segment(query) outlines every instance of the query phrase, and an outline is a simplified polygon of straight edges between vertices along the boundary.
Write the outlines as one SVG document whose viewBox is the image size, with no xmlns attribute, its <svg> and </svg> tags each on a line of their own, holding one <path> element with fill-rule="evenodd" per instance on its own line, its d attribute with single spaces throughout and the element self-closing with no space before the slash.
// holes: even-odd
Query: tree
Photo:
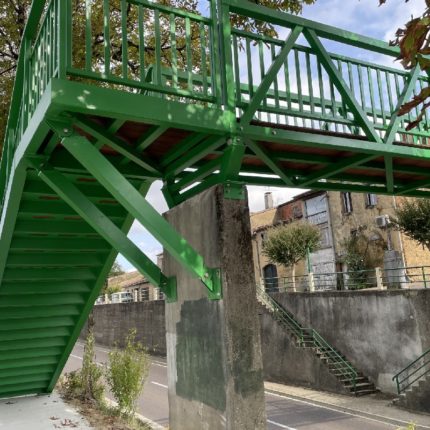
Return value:
<svg viewBox="0 0 430 430">
<path fill-rule="evenodd" d="M 319 247 L 320 239 L 320 231 L 315 225 L 303 222 L 298 223 L 293 223 L 282 226 L 276 227 L 269 232 L 268 237 L 263 246 L 263 254 L 269 258 L 270 262 L 282 265 L 286 267 L 291 267 L 292 271 L 292 279 L 293 289 L 295 292 L 295 267 L 298 262 L 306 257 L 308 253 L 314 252 Z"/>
<path fill-rule="evenodd" d="M 396 227 L 409 237 L 424 246 L 430 251 L 430 199 L 415 199 L 413 200 L 405 200 L 401 206 L 396 211 L 396 219 L 391 220 Z"/>
<path fill-rule="evenodd" d="M 412 69 L 418 64 L 423 71 L 429 72 L 430 68 L 430 58 L 428 57 L 430 53 L 430 0 L 425 0 L 426 8 L 422 16 L 409 20 L 404 27 L 396 30 L 395 39 L 389 43 L 400 48 L 400 56 L 398 58 L 405 69 Z M 407 131 L 417 126 L 421 121 L 427 108 L 430 107 L 430 86 L 424 86 L 422 90 L 410 101 L 404 104 L 399 111 L 399 115 L 403 115 L 409 113 L 416 107 L 421 106 L 421 110 L 416 119 L 408 124 Z M 385 4 L 388 0 L 379 0 L 380 5 Z"/>
<path fill-rule="evenodd" d="M 125 273 L 121 265 L 116 261 L 115 261 L 111 269 L 110 270 L 108 277 L 109 278 L 117 276 L 119 276 Z"/>
</svg>

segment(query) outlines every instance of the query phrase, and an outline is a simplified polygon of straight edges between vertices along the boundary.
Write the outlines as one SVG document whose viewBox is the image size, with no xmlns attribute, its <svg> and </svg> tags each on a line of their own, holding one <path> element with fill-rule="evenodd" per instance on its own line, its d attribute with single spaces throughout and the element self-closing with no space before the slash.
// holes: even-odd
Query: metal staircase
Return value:
<svg viewBox="0 0 430 430">
<path fill-rule="evenodd" d="M 393 377 L 393 381 L 395 381 L 399 398 L 395 400 L 395 403 L 404 407 L 428 413 L 430 413 L 430 348 L 403 369 Z"/>
<path fill-rule="evenodd" d="M 217 267 L 208 267 L 200 254 L 146 201 L 145 194 L 153 180 L 162 180 L 165 199 L 171 208 L 213 186 L 223 183 L 226 199 L 245 199 L 244 185 L 279 186 L 430 197 L 430 132 L 426 115 L 414 131 L 406 128 L 417 116 L 416 111 L 399 118 L 398 108 L 430 81 L 417 65 L 411 72 L 385 64 L 399 55 L 399 49 L 378 40 L 280 12 L 243 0 L 212 0 L 207 16 L 147 0 L 34 0 L 23 36 L 0 167 L 0 396 L 51 392 L 118 252 L 122 255 L 171 301 L 177 298 L 175 279 L 167 276 L 126 236 L 134 218 L 139 221 L 176 261 L 202 282 L 210 300 L 222 299 L 222 275 Z M 315 332 L 303 329 L 286 314 L 276 313 L 302 345 L 312 347 L 353 392 L 365 392 L 366 380 Z M 278 29 L 283 38 L 254 33 L 237 23 L 257 20 Z M 374 64 L 362 60 L 362 49 L 378 60 Z"/>
<path fill-rule="evenodd" d="M 343 385 L 346 390 L 357 396 L 361 396 L 371 394 L 376 392 L 375 386 L 367 377 L 357 370 L 347 358 L 332 346 L 315 330 L 311 328 L 305 328 L 299 323 L 292 313 L 287 310 L 261 288 L 257 286 L 257 297 L 259 301 L 270 313 L 275 320 L 284 327 L 296 346 L 300 348 L 307 348 L 312 349 L 318 358 L 326 365 L 328 369 Z"/>
</svg>

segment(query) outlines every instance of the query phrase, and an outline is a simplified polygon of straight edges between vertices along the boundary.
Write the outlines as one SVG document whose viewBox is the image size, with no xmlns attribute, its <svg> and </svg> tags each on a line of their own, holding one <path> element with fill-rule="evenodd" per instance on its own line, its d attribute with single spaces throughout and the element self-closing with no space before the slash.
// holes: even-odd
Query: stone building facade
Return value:
<svg viewBox="0 0 430 430">
<path fill-rule="evenodd" d="M 421 268 L 405 270 L 403 274 L 394 270 L 400 267 L 430 266 L 430 252 L 391 226 L 389 220 L 393 218 L 397 207 L 402 204 L 404 198 L 371 194 L 311 191 L 298 195 L 293 199 L 276 207 L 268 207 L 263 211 L 251 214 L 251 224 L 253 240 L 254 270 L 257 282 L 271 278 L 289 278 L 291 271 L 281 266 L 272 264 L 262 253 L 263 245 L 270 229 L 277 225 L 300 221 L 306 221 L 318 226 L 321 233 L 321 244 L 319 250 L 309 255 L 306 261 L 300 262 L 295 269 L 299 287 L 300 279 L 310 271 L 317 275 L 317 279 L 333 283 L 335 279 L 328 279 L 326 274 L 346 273 L 348 268 L 345 262 L 346 242 L 353 236 L 359 234 L 368 242 L 371 268 L 385 267 L 387 276 L 391 273 L 398 279 L 408 278 L 408 273 L 413 279 L 416 270 L 422 272 Z M 430 267 L 424 269 L 428 275 L 430 287 Z"/>
<path fill-rule="evenodd" d="M 115 277 L 109 278 L 108 283 L 109 286 L 115 286 L 120 288 L 122 292 L 126 292 L 131 293 L 135 302 L 138 302 L 164 299 L 164 295 L 159 289 L 155 287 L 137 271 L 133 271 Z"/>
</svg>

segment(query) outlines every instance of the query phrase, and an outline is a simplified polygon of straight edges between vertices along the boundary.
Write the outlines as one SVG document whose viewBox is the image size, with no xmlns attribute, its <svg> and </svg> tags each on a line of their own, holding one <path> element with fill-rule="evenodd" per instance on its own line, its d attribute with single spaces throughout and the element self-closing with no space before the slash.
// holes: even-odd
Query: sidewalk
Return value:
<svg viewBox="0 0 430 430">
<path fill-rule="evenodd" d="M 377 394 L 363 397 L 356 397 L 338 394 L 335 394 L 299 387 L 283 385 L 269 382 L 265 382 L 265 387 L 266 391 L 271 393 L 289 397 L 296 400 L 309 402 L 317 406 L 321 406 L 328 407 L 343 412 L 365 417 L 389 421 L 398 426 L 405 426 L 409 423 L 415 423 L 418 429 L 430 429 L 430 415 L 409 412 L 392 405 L 391 400 Z"/>
<path fill-rule="evenodd" d="M 71 406 L 65 403 L 56 392 L 50 395 L 40 396 L 24 397 L 0 400 L 0 430 L 45 430 L 66 429 L 91 430 L 93 429 L 81 415 Z"/>
</svg>

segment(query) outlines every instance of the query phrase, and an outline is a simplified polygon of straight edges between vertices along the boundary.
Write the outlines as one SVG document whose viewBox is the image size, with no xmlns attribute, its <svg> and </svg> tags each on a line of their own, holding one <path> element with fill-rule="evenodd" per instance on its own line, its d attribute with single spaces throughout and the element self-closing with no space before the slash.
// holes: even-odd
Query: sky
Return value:
<svg viewBox="0 0 430 430">
<path fill-rule="evenodd" d="M 388 41 L 394 38 L 395 31 L 405 23 L 412 16 L 416 17 L 424 11 L 424 0 L 411 0 L 407 3 L 402 0 L 388 0 L 384 6 L 378 6 L 379 0 L 318 0 L 314 5 L 304 7 L 303 17 L 365 35 Z M 264 193 L 268 191 L 272 192 L 275 205 L 287 201 L 304 190 L 268 187 L 253 187 L 248 187 L 249 203 L 251 213 L 264 209 Z M 139 223 L 135 222 L 130 231 L 129 236 L 152 260 L 156 262 L 156 255 L 162 252 L 162 247 Z M 161 182 L 157 181 L 152 186 L 148 194 L 148 201 L 161 213 L 168 209 L 160 190 Z M 135 269 L 120 255 L 118 261 L 127 272 Z M 386 59 L 387 65 L 393 65 L 393 59 Z M 362 58 L 369 60 L 373 58 Z"/>
</svg>

